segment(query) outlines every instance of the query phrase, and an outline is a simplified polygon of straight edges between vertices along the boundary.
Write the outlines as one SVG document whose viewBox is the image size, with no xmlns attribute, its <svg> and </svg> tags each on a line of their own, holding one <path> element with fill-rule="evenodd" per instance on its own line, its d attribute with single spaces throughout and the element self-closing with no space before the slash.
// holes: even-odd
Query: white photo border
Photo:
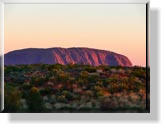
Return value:
<svg viewBox="0 0 166 129">
<path fill-rule="evenodd" d="M 0 0 L 0 43 L 1 69 L 1 89 L 2 94 L 1 99 L 1 110 L 5 109 L 4 108 L 4 5 L 7 4 L 148 4 L 148 10 L 147 15 L 148 13 L 148 20 L 149 18 L 149 0 Z M 125 119 L 132 120 L 143 120 L 141 121 L 148 120 L 155 120 L 156 118 L 156 114 L 148 113 L 104 113 L 90 113 L 92 115 L 89 115 L 89 113 L 73 113 L 69 114 L 63 113 L 56 113 L 56 117 L 62 119 L 66 117 L 68 119 L 81 120 L 79 119 L 94 120 L 118 120 L 127 120 Z M 44 117 L 46 119 L 54 118 L 55 113 L 46 113 L 42 114 L 38 113 L 39 114 L 33 114 L 29 113 L 27 114 L 19 114 L 19 117 L 22 117 L 23 119 L 30 118 L 39 118 L 39 119 Z M 149 20 L 148 21 L 148 38 L 148 43 L 147 43 L 149 46 Z M 149 55 L 149 51 L 148 49 L 148 53 Z M 150 105 L 150 107 L 152 106 L 154 105 Z"/>
</svg>

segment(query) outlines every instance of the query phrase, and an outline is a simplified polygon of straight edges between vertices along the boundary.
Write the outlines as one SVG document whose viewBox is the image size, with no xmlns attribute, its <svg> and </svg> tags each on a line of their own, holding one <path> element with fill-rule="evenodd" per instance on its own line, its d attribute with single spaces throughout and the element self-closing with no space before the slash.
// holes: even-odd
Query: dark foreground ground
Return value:
<svg viewBox="0 0 166 129">
<path fill-rule="evenodd" d="M 116 67 L 102 66 L 94 67 L 96 66 L 78 65 L 62 65 L 58 64 L 52 65 L 46 65 L 25 65 L 9 66 L 5 66 L 4 70 L 5 88 L 5 108 L 4 112 L 148 112 L 146 106 L 147 106 L 146 97 L 146 68 L 140 67 Z M 149 79 L 147 79 L 147 80 L 149 85 Z"/>
</svg>

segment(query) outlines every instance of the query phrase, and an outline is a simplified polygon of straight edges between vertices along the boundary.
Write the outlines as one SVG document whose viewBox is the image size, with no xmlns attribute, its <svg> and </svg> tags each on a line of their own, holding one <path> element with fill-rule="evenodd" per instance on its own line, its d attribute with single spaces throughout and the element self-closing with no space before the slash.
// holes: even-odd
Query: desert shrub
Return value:
<svg viewBox="0 0 166 129">
<path fill-rule="evenodd" d="M 146 70 L 141 68 L 139 69 L 135 68 L 132 72 L 131 75 L 134 76 L 141 78 L 146 79 Z"/>
<path fill-rule="evenodd" d="M 96 84 L 96 83 L 99 79 L 99 75 L 92 75 L 88 76 L 88 83 L 91 83 Z"/>
<path fill-rule="evenodd" d="M 27 99 L 28 111 L 29 112 L 43 112 L 44 108 L 43 101 L 41 96 L 37 87 L 32 87 L 29 92 L 29 96 L 27 96 L 26 101 Z"/>
<path fill-rule="evenodd" d="M 102 91 L 101 90 L 97 92 L 96 91 L 96 95 L 97 97 L 104 96 Z"/>
<path fill-rule="evenodd" d="M 94 95 L 92 90 L 86 90 L 84 94 L 90 97 L 94 97 L 92 96 Z"/>
<path fill-rule="evenodd" d="M 46 64 L 42 64 L 39 66 L 41 69 L 42 70 L 49 70 L 49 67 L 51 67 L 51 65 Z"/>
<path fill-rule="evenodd" d="M 5 85 L 5 88 L 4 93 L 5 91 L 4 96 L 5 101 L 4 99 L 5 112 L 20 112 L 21 110 L 21 105 L 20 101 L 21 97 L 21 93 L 15 88 L 11 86 L 7 85 Z"/>
<path fill-rule="evenodd" d="M 109 91 L 111 92 L 109 93 L 113 93 L 122 92 L 124 89 L 124 85 L 123 84 L 119 84 L 115 83 L 111 85 L 110 86 Z"/>
<path fill-rule="evenodd" d="M 103 85 L 104 85 L 102 80 L 98 80 L 96 83 L 96 85 L 102 86 Z"/>
<path fill-rule="evenodd" d="M 85 84 L 83 79 L 79 78 L 77 82 L 79 84 L 77 85 L 83 86 Z"/>
<path fill-rule="evenodd" d="M 70 101 L 71 100 L 73 99 L 73 93 L 69 91 L 65 90 L 61 93 L 65 96 L 66 99 Z"/>
<path fill-rule="evenodd" d="M 109 110 L 115 107 L 112 106 L 115 106 L 111 104 L 114 103 L 110 101 L 112 100 L 108 97 L 104 97 L 102 98 L 101 98 L 100 102 L 100 106 L 101 110 Z"/>
<path fill-rule="evenodd" d="M 21 88 L 20 89 L 24 91 L 27 91 L 33 87 L 33 86 L 29 84 L 23 83 Z"/>
<path fill-rule="evenodd" d="M 80 77 L 84 79 L 87 79 L 88 77 L 88 72 L 87 71 L 83 71 L 80 73 Z"/>
<path fill-rule="evenodd" d="M 62 83 L 66 83 L 69 79 L 70 75 L 69 74 L 64 72 L 65 71 L 59 71 L 59 73 L 57 73 L 56 80 L 56 81 L 60 83 L 61 82 Z"/>
<path fill-rule="evenodd" d="M 69 75 L 69 79 L 68 79 L 70 84 L 76 83 L 74 82 L 76 81 L 74 77 L 70 76 Z"/>
<path fill-rule="evenodd" d="M 109 85 L 113 83 L 117 82 L 117 80 L 113 78 L 104 78 L 106 79 L 102 79 L 103 86 L 107 87 Z"/>
<path fill-rule="evenodd" d="M 35 76 L 37 77 L 32 77 L 31 79 L 31 83 L 32 85 L 41 86 L 47 81 L 47 78 L 45 78 L 38 76 L 39 77 Z"/>
<path fill-rule="evenodd" d="M 109 72 L 111 67 L 110 66 L 100 65 L 99 68 L 100 68 L 105 72 Z"/>
<path fill-rule="evenodd" d="M 7 68 L 5 67 L 4 71 L 7 75 L 8 74 L 14 71 L 14 72 L 18 72 L 22 70 L 23 69 L 18 68 L 20 67 L 14 66 L 7 66 Z"/>
<path fill-rule="evenodd" d="M 96 72 L 96 68 L 94 67 L 88 66 L 84 68 L 86 69 L 85 70 L 90 73 Z"/>
<path fill-rule="evenodd" d="M 103 111 L 107 110 L 109 111 L 123 109 L 130 111 L 130 109 L 138 108 L 142 110 L 145 106 L 146 102 L 146 69 L 141 67 L 136 67 L 96 66 L 80 65 L 76 64 L 64 65 L 57 64 L 53 65 L 47 65 L 38 64 L 34 65 L 25 65 L 9 66 L 5 66 L 5 85 L 7 89 L 5 92 L 8 92 L 5 99 L 7 107 L 8 112 L 45 112 L 49 111 L 53 112 L 57 110 L 73 112 L 74 111 L 88 111 L 93 112 L 94 110 Z M 27 106 L 26 108 L 23 108 L 22 101 Z M 60 108 L 55 104 L 60 103 Z"/>
<path fill-rule="evenodd" d="M 63 103 L 67 102 L 65 95 L 61 95 L 57 97 L 57 101 L 60 102 L 65 102 Z"/>
<path fill-rule="evenodd" d="M 47 86 L 47 87 L 44 88 L 44 89 L 40 91 L 42 93 L 40 94 L 47 95 L 52 94 L 53 91 L 52 88 Z"/>
<path fill-rule="evenodd" d="M 96 85 L 95 85 L 93 90 L 94 90 L 96 94 L 97 92 L 102 90 L 103 89 L 102 86 Z"/>
<path fill-rule="evenodd" d="M 60 70 L 61 69 L 62 70 L 63 69 L 63 65 L 59 64 L 54 64 L 52 67 L 55 69 Z"/>
</svg>

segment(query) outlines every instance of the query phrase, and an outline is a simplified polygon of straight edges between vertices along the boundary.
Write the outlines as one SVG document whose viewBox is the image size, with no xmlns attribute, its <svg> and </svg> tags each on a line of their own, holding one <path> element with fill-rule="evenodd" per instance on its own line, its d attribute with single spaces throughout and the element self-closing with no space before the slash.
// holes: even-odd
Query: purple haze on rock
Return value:
<svg viewBox="0 0 166 129">
<path fill-rule="evenodd" d="M 12 51 L 4 55 L 4 64 L 7 65 L 29 64 L 64 64 L 62 65 L 69 64 L 81 64 L 97 66 L 101 65 L 118 66 L 132 66 L 132 64 L 131 62 L 126 56 L 122 55 L 112 52 L 104 50 L 95 49 L 89 48 L 51 48 L 45 49 L 31 48 L 27 48 L 29 49 L 25 49 Z"/>
</svg>

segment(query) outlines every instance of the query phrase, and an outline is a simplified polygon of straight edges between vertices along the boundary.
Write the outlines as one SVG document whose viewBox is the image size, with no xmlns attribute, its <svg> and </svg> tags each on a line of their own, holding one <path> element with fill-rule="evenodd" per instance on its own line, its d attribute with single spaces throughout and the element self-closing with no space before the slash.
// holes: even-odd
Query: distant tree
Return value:
<svg viewBox="0 0 166 129">
<path fill-rule="evenodd" d="M 27 97 L 27 101 L 29 112 L 43 112 L 44 109 L 43 102 L 42 98 L 39 92 L 38 88 L 34 87 L 33 86 L 29 92 L 29 96 Z"/>
</svg>

